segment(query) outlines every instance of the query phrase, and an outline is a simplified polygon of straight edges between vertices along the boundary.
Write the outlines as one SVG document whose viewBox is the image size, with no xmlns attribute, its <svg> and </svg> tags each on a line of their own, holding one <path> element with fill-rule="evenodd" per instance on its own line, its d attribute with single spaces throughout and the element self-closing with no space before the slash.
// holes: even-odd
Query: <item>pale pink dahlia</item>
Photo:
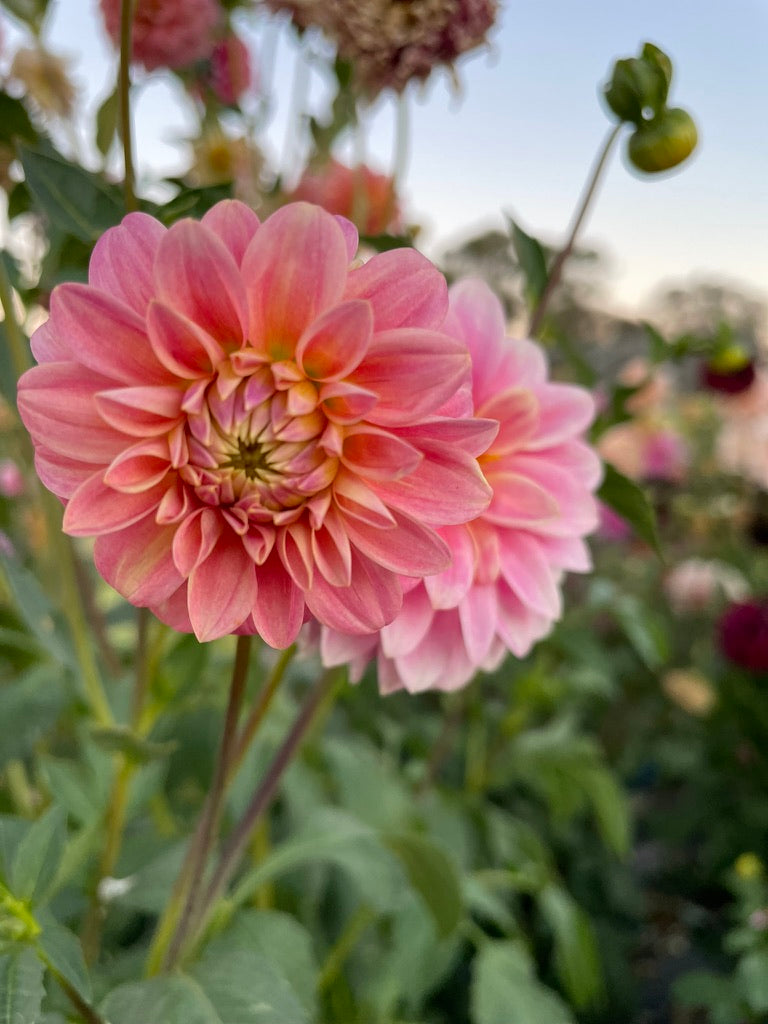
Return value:
<svg viewBox="0 0 768 1024">
<path fill-rule="evenodd" d="M 197 60 L 208 57 L 212 52 L 216 41 L 213 33 L 222 15 L 218 0 L 135 0 L 132 34 L 132 57 L 150 71 L 162 67 L 175 69 L 188 66 Z M 115 45 L 119 46 L 121 11 L 121 0 L 99 0 L 106 28 Z"/>
<path fill-rule="evenodd" d="M 95 563 L 105 579 L 133 604 L 147 606 L 170 625 L 206 640 L 234 632 L 259 633 L 276 648 L 290 645 L 308 614 L 345 633 L 370 633 L 393 619 L 403 603 L 399 573 L 415 578 L 447 569 L 451 552 L 434 527 L 467 521 L 485 508 L 491 494 L 473 456 L 487 444 L 496 424 L 466 419 L 470 358 L 464 342 L 440 332 L 447 306 L 446 282 L 435 268 L 414 250 L 395 250 L 350 267 L 358 240 L 352 226 L 315 206 L 299 203 L 281 208 L 263 223 L 242 203 L 225 200 L 200 221 L 182 220 L 168 230 L 147 214 L 133 213 L 99 239 L 91 260 L 88 284 L 62 284 L 52 294 L 50 319 L 31 339 L 38 363 L 19 382 L 19 409 L 36 445 L 36 467 L 44 484 L 65 501 L 64 530 L 74 536 L 96 536 Z"/>
<path fill-rule="evenodd" d="M 583 572 L 591 568 L 590 556 L 583 539 L 598 523 L 597 505 L 593 493 L 601 477 L 600 459 L 581 436 L 595 414 L 593 398 L 581 387 L 549 382 L 544 354 L 532 341 L 507 339 L 502 307 L 490 290 L 480 281 L 466 280 L 450 289 L 450 312 L 444 328 L 469 346 L 473 361 L 472 390 L 475 416 L 499 421 L 499 433 L 478 461 L 494 494 L 488 509 L 471 522 L 443 527 L 439 532 L 454 554 L 450 569 L 410 585 L 398 617 L 373 636 L 345 636 L 331 628 L 322 630 L 321 649 L 325 664 L 351 663 L 353 677 L 359 677 L 372 656 L 377 656 L 379 687 L 385 693 L 404 688 L 413 693 L 428 689 L 454 690 L 466 684 L 478 669 L 493 670 L 508 650 L 518 657 L 526 655 L 534 643 L 548 633 L 561 612 L 560 581 L 565 570 Z"/>
</svg>

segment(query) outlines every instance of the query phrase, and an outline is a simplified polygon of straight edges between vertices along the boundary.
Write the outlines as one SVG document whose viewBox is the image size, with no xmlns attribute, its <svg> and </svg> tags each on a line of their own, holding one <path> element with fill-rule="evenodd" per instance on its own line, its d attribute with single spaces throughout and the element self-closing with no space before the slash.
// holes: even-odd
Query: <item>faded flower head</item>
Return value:
<svg viewBox="0 0 768 1024">
<path fill-rule="evenodd" d="M 593 493 L 601 477 L 600 461 L 581 435 L 594 416 L 594 400 L 583 388 L 550 382 L 543 350 L 531 341 L 506 338 L 502 306 L 485 284 L 468 279 L 452 287 L 445 329 L 468 345 L 473 359 L 472 391 L 474 416 L 498 421 L 499 432 L 489 446 L 478 452 L 478 461 L 494 493 L 488 509 L 468 524 L 445 527 L 439 531 L 454 555 L 452 565 L 443 572 L 409 584 L 400 615 L 373 637 L 348 637 L 327 628 L 322 632 L 321 648 L 325 664 L 351 663 L 353 675 L 359 678 L 370 657 L 377 656 L 379 685 L 383 693 L 405 688 L 412 693 L 428 689 L 454 690 L 466 684 L 478 669 L 495 669 L 508 650 L 522 658 L 549 631 L 563 609 L 560 586 L 564 571 L 586 572 L 592 565 L 583 537 L 597 525 L 597 506 Z"/>
<path fill-rule="evenodd" d="M 331 158 L 322 168 L 305 172 L 291 197 L 294 200 L 305 200 L 322 206 L 330 212 L 343 216 L 352 221 L 363 234 L 376 235 L 389 231 L 400 229 L 400 216 L 392 178 L 373 171 L 365 165 L 351 168 Z"/>
<path fill-rule="evenodd" d="M 164 67 L 175 69 L 185 67 L 200 59 L 209 57 L 215 45 L 214 30 L 222 14 L 218 0 L 135 0 L 132 34 L 132 57 L 149 71 Z M 121 7 L 121 0 L 99 0 L 107 32 L 115 44 L 119 45 Z"/>
<path fill-rule="evenodd" d="M 731 662 L 753 672 L 768 672 L 768 600 L 755 599 L 732 604 L 720 619 L 718 626 L 719 641 L 722 652 Z"/>
<path fill-rule="evenodd" d="M 483 44 L 497 14 L 497 0 L 383 0 L 337 0 L 333 4 L 323 0 L 266 0 L 274 11 L 287 10 L 298 28 L 319 27 L 336 44 L 339 56 L 352 64 L 357 81 L 365 92 L 373 97 L 386 87 L 401 92 L 412 79 L 426 80 L 437 65 L 452 65 L 461 54 Z"/>
<path fill-rule="evenodd" d="M 16 53 L 10 70 L 11 76 L 22 83 L 27 93 L 37 105 L 43 113 L 66 118 L 71 117 L 76 97 L 76 90 L 69 75 L 68 60 L 45 51 L 41 46 L 19 48 Z"/>
<path fill-rule="evenodd" d="M 264 222 L 237 200 L 214 206 L 201 221 L 183 220 L 168 229 L 144 213 L 131 214 L 98 241 L 91 260 L 88 284 L 63 284 L 51 296 L 51 317 L 32 337 L 37 365 L 20 379 L 18 407 L 36 445 L 36 468 L 44 484 L 65 501 L 64 530 L 74 536 L 95 536 L 95 564 L 106 580 L 135 605 L 150 607 L 164 622 L 206 640 L 234 632 L 258 633 L 276 648 L 290 645 L 307 616 L 347 633 L 369 633 L 395 618 L 402 602 L 401 573 L 413 579 L 448 568 L 451 552 L 435 528 L 471 520 L 485 508 L 491 495 L 473 456 L 495 431 L 495 423 L 466 418 L 470 358 L 464 343 L 439 331 L 448 305 L 444 279 L 424 257 L 412 250 L 395 250 L 351 266 L 358 239 L 351 225 L 308 203 L 285 206 Z"/>
</svg>

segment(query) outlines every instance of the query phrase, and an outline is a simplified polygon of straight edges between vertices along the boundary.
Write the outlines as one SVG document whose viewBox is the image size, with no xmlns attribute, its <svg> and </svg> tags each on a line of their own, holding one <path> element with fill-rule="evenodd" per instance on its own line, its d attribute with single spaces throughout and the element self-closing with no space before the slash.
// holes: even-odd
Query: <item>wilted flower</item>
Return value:
<svg viewBox="0 0 768 1024">
<path fill-rule="evenodd" d="M 206 640 L 234 632 L 259 633 L 274 647 L 289 646 L 308 614 L 346 633 L 369 633 L 395 618 L 403 598 L 399 573 L 416 578 L 446 569 L 451 553 L 435 527 L 461 523 L 483 512 L 491 493 L 472 455 L 487 444 L 496 423 L 467 418 L 470 357 L 464 344 L 440 331 L 448 304 L 444 278 L 414 250 L 395 250 L 350 267 L 358 241 L 353 226 L 308 203 L 283 207 L 261 225 L 253 211 L 233 200 L 214 205 L 200 223 L 184 219 L 167 230 L 149 215 L 133 213 L 99 239 L 90 262 L 89 284 L 61 284 L 51 295 L 51 319 L 35 333 L 31 345 L 39 363 L 19 381 L 19 410 L 36 444 L 36 467 L 43 482 L 66 502 L 64 530 L 74 536 L 95 536 L 95 564 L 106 580 L 135 605 L 149 606 L 163 621 Z M 435 415 L 450 400 L 452 412 Z"/>
<path fill-rule="evenodd" d="M 215 44 L 214 30 L 222 12 L 217 0 L 135 0 L 132 33 L 132 58 L 150 71 L 163 67 L 175 69 L 185 67 L 200 59 L 210 56 Z M 121 0 L 99 0 L 107 31 L 115 44 L 119 46 L 121 8 Z"/>
<path fill-rule="evenodd" d="M 22 83 L 26 91 L 43 113 L 56 115 L 67 119 L 72 113 L 76 96 L 76 90 L 69 76 L 66 60 L 48 52 L 39 46 L 20 48 L 15 54 L 10 73 L 12 77 Z"/>
<path fill-rule="evenodd" d="M 371 97 L 386 88 L 401 92 L 411 79 L 425 80 L 437 65 L 452 66 L 457 57 L 483 43 L 497 16 L 497 0 L 410 0 L 406 3 L 396 0 L 336 0 L 332 3 L 322 0 L 267 0 L 268 6 L 277 11 L 288 10 L 298 28 L 319 27 L 336 44 L 339 56 L 352 64 L 357 81 Z"/>
<path fill-rule="evenodd" d="M 506 338 L 502 306 L 483 282 L 467 280 L 452 287 L 446 330 L 467 343 L 473 358 L 472 394 L 475 416 L 498 420 L 499 432 L 478 460 L 494 493 L 488 509 L 471 523 L 444 528 L 440 532 L 453 553 L 453 564 L 445 571 L 415 584 L 411 581 L 400 615 L 373 637 L 350 637 L 325 628 L 320 645 L 325 664 L 351 663 L 353 677 L 359 678 L 369 658 L 378 656 L 378 683 L 383 693 L 403 688 L 413 692 L 431 689 L 453 690 L 466 684 L 478 670 L 496 668 L 508 650 L 520 658 L 550 630 L 562 609 L 560 585 L 564 570 L 587 572 L 592 565 L 583 537 L 597 526 L 597 508 L 593 493 L 601 475 L 600 461 L 581 436 L 594 414 L 594 401 L 583 388 L 549 382 L 544 354 L 534 342 Z"/>
<path fill-rule="evenodd" d="M 331 158 L 321 169 L 305 171 L 290 199 L 309 201 L 322 206 L 330 212 L 343 216 L 352 221 L 363 234 L 375 235 L 400 228 L 400 216 L 392 178 L 373 171 L 364 164 L 352 169 Z"/>
<path fill-rule="evenodd" d="M 678 564 L 664 579 L 664 589 L 673 607 L 677 612 L 686 613 L 703 611 L 712 605 L 713 601 L 721 594 L 731 601 L 740 601 L 747 597 L 749 590 L 747 582 L 741 573 L 733 567 L 721 561 L 696 558 L 689 558 Z"/>
<path fill-rule="evenodd" d="M 735 664 L 752 671 L 759 672 L 768 671 L 768 600 L 752 600 L 733 604 L 725 612 L 718 625 L 718 631 L 721 650 L 726 657 Z"/>
</svg>

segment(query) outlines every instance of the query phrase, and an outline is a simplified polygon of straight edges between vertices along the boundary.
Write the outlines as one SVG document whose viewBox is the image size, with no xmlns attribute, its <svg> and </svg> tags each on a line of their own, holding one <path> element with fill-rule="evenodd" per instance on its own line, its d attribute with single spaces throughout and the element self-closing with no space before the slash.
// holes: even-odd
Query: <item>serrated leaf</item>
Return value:
<svg viewBox="0 0 768 1024">
<path fill-rule="evenodd" d="M 43 930 L 36 940 L 36 945 L 42 950 L 48 963 L 59 974 L 86 1000 L 91 999 L 91 984 L 79 939 L 68 929 L 62 925 L 48 912 L 37 914 L 37 920 Z"/>
<path fill-rule="evenodd" d="M 558 995 L 541 984 L 535 976 L 531 959 L 522 945 L 514 942 L 488 942 L 479 951 L 474 960 L 471 992 L 470 1013 L 472 1024 L 575 1024 L 575 1019 Z"/>
<path fill-rule="evenodd" d="M 16 851 L 11 872 L 12 890 L 15 897 L 34 905 L 49 894 L 63 853 L 67 837 L 65 812 L 55 805 L 35 821 L 19 844 Z"/>
<path fill-rule="evenodd" d="M 40 1021 L 42 1000 L 45 994 L 43 983 L 43 967 L 34 951 L 29 948 L 23 948 L 0 957 L 0 1024 L 36 1024 Z"/>
<path fill-rule="evenodd" d="M 603 481 L 597 493 L 598 498 L 629 523 L 640 537 L 648 543 L 661 558 L 662 554 L 658 536 L 655 512 L 646 494 L 638 485 L 618 471 L 609 463 L 605 463 Z"/>
<path fill-rule="evenodd" d="M 524 231 L 511 217 L 507 216 L 510 229 L 511 239 L 518 262 L 523 272 L 526 282 L 526 289 L 530 306 L 535 306 L 541 297 L 548 280 L 548 273 L 544 251 L 539 241 Z"/>
<path fill-rule="evenodd" d="M 24 169 L 26 184 L 36 203 L 52 224 L 83 242 L 94 243 L 106 229 L 119 223 L 124 213 L 123 205 L 117 190 L 100 177 L 49 152 L 21 145 L 18 151 Z"/>
<path fill-rule="evenodd" d="M 13 759 L 26 757 L 33 751 L 40 738 L 50 731 L 57 721 L 67 701 L 67 695 L 51 670 L 45 666 L 32 669 L 14 681 L 0 687 L 0 767 Z"/>
<path fill-rule="evenodd" d="M 117 131 L 119 108 L 119 94 L 117 89 L 110 93 L 99 106 L 96 116 L 96 144 L 99 151 L 105 158 L 109 151 Z"/>
<path fill-rule="evenodd" d="M 152 741 L 138 735 L 125 726 L 104 727 L 98 726 L 90 730 L 91 737 L 98 747 L 111 753 L 121 753 L 136 764 L 145 764 L 151 761 L 164 758 L 170 755 L 178 745 L 176 741 L 158 742 Z"/>
<path fill-rule="evenodd" d="M 17 138 L 29 142 L 33 143 L 37 140 L 38 134 L 34 128 L 25 107 L 20 100 L 10 96 L 5 91 L 0 91 L 0 142 L 11 146 Z"/>
<path fill-rule="evenodd" d="M 433 918 L 440 936 L 445 937 L 453 932 L 461 920 L 463 907 L 460 880 L 454 864 L 443 850 L 425 836 L 414 834 L 384 834 L 383 842 L 398 857 L 413 888 L 423 901 Z"/>
</svg>

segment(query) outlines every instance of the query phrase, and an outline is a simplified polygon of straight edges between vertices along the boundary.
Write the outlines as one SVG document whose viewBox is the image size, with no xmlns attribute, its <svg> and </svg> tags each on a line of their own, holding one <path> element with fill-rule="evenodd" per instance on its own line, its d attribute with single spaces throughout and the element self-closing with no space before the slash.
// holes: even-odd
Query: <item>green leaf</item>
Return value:
<svg viewBox="0 0 768 1024">
<path fill-rule="evenodd" d="M 556 885 L 548 885 L 538 895 L 538 906 L 554 936 L 555 960 L 558 976 L 572 1004 L 580 1010 L 599 1005 L 604 998 L 604 983 L 596 939 L 588 917 L 575 902 L 568 892 Z"/>
<path fill-rule="evenodd" d="M 176 196 L 164 205 L 149 210 L 165 224 L 169 226 L 177 220 L 183 217 L 190 217 L 199 218 L 218 202 L 232 197 L 232 184 L 218 184 L 216 185 L 193 188 L 182 187 Z"/>
<path fill-rule="evenodd" d="M 768 1011 L 768 949 L 758 948 L 747 954 L 740 960 L 736 972 L 736 976 L 740 984 L 743 997 L 751 1009 L 757 1013 L 762 1013 Z"/>
<path fill-rule="evenodd" d="M 530 957 L 522 945 L 514 942 L 489 942 L 478 953 L 474 961 L 471 993 L 470 1016 L 472 1024 L 575 1024 L 575 1019 L 568 1008 L 556 994 L 539 983 L 535 976 Z"/>
<path fill-rule="evenodd" d="M 0 816 L 0 879 L 8 888 L 11 884 L 11 877 L 12 867 L 18 846 L 31 827 L 31 823 L 26 819 L 4 814 Z"/>
<path fill-rule="evenodd" d="M 17 610 L 23 621 L 37 640 L 41 649 L 45 651 L 59 663 L 74 667 L 75 661 L 69 640 L 51 604 L 34 575 L 13 559 L 0 552 L 0 573 L 5 579 Z"/>
<path fill-rule="evenodd" d="M 376 235 L 359 234 L 359 243 L 373 249 L 379 253 L 400 248 L 410 248 L 414 247 L 415 241 L 412 235 L 394 235 L 385 233 Z"/>
<path fill-rule="evenodd" d="M 652 547 L 660 557 L 662 556 L 657 530 L 655 513 L 645 493 L 638 485 L 622 474 L 609 463 L 604 463 L 604 479 L 597 493 L 598 498 L 628 522 L 640 537 Z"/>
<path fill-rule="evenodd" d="M 17 138 L 33 143 L 37 140 L 38 135 L 31 122 L 25 107 L 20 100 L 10 96 L 5 91 L 0 91 L 0 142 L 11 146 Z"/>
<path fill-rule="evenodd" d="M 118 191 L 101 177 L 63 159 L 58 154 L 25 146 L 19 146 L 19 154 L 24 170 L 26 183 L 37 205 L 53 224 L 83 242 L 95 242 L 104 231 L 121 220 L 124 210 Z"/>
<path fill-rule="evenodd" d="M 66 824 L 66 813 L 60 808 L 55 806 L 51 808 L 34 823 L 21 841 L 16 851 L 11 872 L 12 888 L 14 896 L 28 903 L 35 904 L 49 895 L 64 849 L 67 837 Z"/>
<path fill-rule="evenodd" d="M 738 979 L 701 971 L 688 973 L 675 981 L 673 987 L 675 1001 L 687 1007 L 706 1007 L 713 1024 L 739 1024 L 744 1020 L 745 1012 Z"/>
<path fill-rule="evenodd" d="M 0 956 L 0 1024 L 36 1024 L 40 1021 L 42 1001 L 44 997 L 43 976 L 43 967 L 33 950 L 29 948 L 23 948 L 8 954 Z"/>
<path fill-rule="evenodd" d="M 53 728 L 67 701 L 67 694 L 51 669 L 44 665 L 30 670 L 14 681 L 0 686 L 0 768 L 11 759 L 23 758 L 31 754 L 39 740 Z"/>
<path fill-rule="evenodd" d="M 141 737 L 125 726 L 104 727 L 98 726 L 91 729 L 90 734 L 95 743 L 102 749 L 112 753 L 121 753 L 127 758 L 136 764 L 145 764 L 150 761 L 164 758 L 170 755 L 178 745 L 176 741 L 156 742 Z"/>
<path fill-rule="evenodd" d="M 461 920 L 463 907 L 460 880 L 454 864 L 443 850 L 425 836 L 412 834 L 384 834 L 383 839 L 386 846 L 394 852 L 401 862 L 412 886 L 433 916 L 439 936 L 444 937 L 453 932 Z"/>
<path fill-rule="evenodd" d="M 99 151 L 105 157 L 110 149 L 117 130 L 119 109 L 119 94 L 117 88 L 108 95 L 99 107 L 96 116 L 96 144 Z"/>
<path fill-rule="evenodd" d="M 540 299 L 548 280 L 548 273 L 544 251 L 539 241 L 525 232 L 508 214 L 507 220 L 511 230 L 511 238 L 515 253 L 526 280 L 526 289 L 530 305 L 535 306 Z"/>
<path fill-rule="evenodd" d="M 7 214 L 10 221 L 16 217 L 30 210 L 32 203 L 31 197 L 24 181 L 20 181 L 15 183 L 9 194 L 8 201 L 8 209 Z"/>
<path fill-rule="evenodd" d="M 207 1001 L 204 994 L 186 976 L 178 975 L 170 978 L 154 978 L 147 981 L 132 982 L 119 986 L 108 995 L 100 1007 L 100 1015 L 111 1024 L 191 1024 L 221 1024 L 221 1019 Z"/>
<path fill-rule="evenodd" d="M 44 958 L 51 968 L 60 975 L 86 1000 L 91 999 L 91 984 L 79 939 L 68 929 L 62 925 L 48 912 L 37 914 L 37 920 L 43 930 L 36 940 L 36 945 L 44 953 Z"/>
<path fill-rule="evenodd" d="M 3 5 L 10 13 L 24 22 L 34 29 L 39 29 L 43 18 L 51 0 L 3 0 Z"/>
<path fill-rule="evenodd" d="M 604 842 L 621 858 L 626 857 L 629 851 L 631 838 L 631 825 L 627 800 L 624 791 L 611 773 L 604 765 L 596 764 L 585 767 L 581 774 L 581 778 L 594 813 Z"/>
</svg>

